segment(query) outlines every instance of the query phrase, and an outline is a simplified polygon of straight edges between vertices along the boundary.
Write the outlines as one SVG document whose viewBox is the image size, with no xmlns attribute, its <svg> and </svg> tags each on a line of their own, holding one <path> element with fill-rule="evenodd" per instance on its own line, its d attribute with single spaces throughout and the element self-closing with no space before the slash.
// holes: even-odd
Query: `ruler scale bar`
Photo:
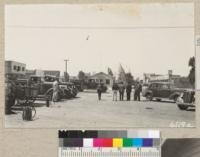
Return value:
<svg viewBox="0 0 200 157">
<path fill-rule="evenodd" d="M 103 157 L 107 156 L 110 157 L 118 157 L 116 156 L 125 157 L 160 157 L 160 151 L 157 149 L 143 149 L 139 150 L 135 149 L 124 150 L 105 149 L 103 148 L 99 150 L 97 149 L 86 149 L 82 148 L 78 150 L 67 150 L 60 148 L 60 157 L 94 157 L 102 156 Z"/>
</svg>

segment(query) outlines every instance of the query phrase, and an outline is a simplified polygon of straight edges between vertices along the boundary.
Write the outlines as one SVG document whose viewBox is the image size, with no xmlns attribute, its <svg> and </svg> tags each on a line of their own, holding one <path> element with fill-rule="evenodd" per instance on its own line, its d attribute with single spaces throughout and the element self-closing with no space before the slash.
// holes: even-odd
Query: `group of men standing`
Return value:
<svg viewBox="0 0 200 157">
<path fill-rule="evenodd" d="M 118 83 L 114 83 L 112 88 L 113 92 L 113 101 L 117 101 L 118 93 L 119 91 L 119 100 L 122 101 L 124 100 L 124 94 L 126 90 L 126 95 L 127 101 L 130 101 L 131 99 L 132 88 L 132 84 L 130 83 L 129 83 L 125 86 L 123 82 L 119 82 L 121 83 L 116 84 Z M 137 101 L 137 100 L 140 101 L 140 94 L 142 90 L 142 86 L 141 83 L 137 82 L 134 87 L 134 100 Z"/>
</svg>

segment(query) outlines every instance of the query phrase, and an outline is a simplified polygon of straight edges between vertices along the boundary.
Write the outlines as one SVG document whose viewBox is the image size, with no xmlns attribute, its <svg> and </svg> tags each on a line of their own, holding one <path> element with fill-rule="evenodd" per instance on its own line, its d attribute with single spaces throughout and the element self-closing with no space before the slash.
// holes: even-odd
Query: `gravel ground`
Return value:
<svg viewBox="0 0 200 157">
<path fill-rule="evenodd" d="M 8 115 L 5 116 L 5 127 L 8 128 L 63 128 L 67 129 L 68 128 L 72 129 L 79 128 L 89 129 L 96 128 L 118 128 L 145 127 L 195 127 L 195 112 L 191 110 L 187 111 L 182 111 L 178 109 L 175 103 L 164 101 L 160 102 L 154 101 L 149 102 L 142 98 L 142 101 L 112 101 L 112 91 L 103 94 L 101 101 L 97 100 L 97 95 L 95 91 L 85 91 L 78 94 L 77 98 L 69 100 L 64 100 L 55 104 L 51 103 L 50 107 L 45 106 L 44 102 L 37 102 L 37 114 L 33 121 L 22 121 L 22 111 L 18 110 L 15 110 L 16 114 Z"/>
</svg>

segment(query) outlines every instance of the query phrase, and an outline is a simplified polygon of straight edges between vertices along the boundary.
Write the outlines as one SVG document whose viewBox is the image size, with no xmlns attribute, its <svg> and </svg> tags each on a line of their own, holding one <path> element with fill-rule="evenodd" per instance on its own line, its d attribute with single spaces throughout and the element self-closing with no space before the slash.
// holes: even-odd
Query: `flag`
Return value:
<svg viewBox="0 0 200 157">
<path fill-rule="evenodd" d="M 119 70 L 119 74 L 118 81 L 120 82 L 124 82 L 122 83 L 126 84 L 126 78 L 125 71 L 120 63 Z"/>
</svg>

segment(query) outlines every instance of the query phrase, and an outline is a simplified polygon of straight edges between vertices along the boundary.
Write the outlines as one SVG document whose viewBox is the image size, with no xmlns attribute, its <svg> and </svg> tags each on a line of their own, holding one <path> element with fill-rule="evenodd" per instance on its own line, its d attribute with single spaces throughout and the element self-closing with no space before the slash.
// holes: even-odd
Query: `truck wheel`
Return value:
<svg viewBox="0 0 200 157">
<path fill-rule="evenodd" d="M 188 108 L 188 106 L 184 105 L 178 104 L 178 108 L 181 110 L 187 110 Z"/>
<path fill-rule="evenodd" d="M 47 93 L 46 92 L 46 97 L 48 97 L 48 98 L 51 102 L 53 95 L 53 91 L 52 90 L 50 91 Z"/>
<path fill-rule="evenodd" d="M 162 100 L 159 98 L 155 99 L 159 102 Z"/>
<path fill-rule="evenodd" d="M 146 95 L 146 99 L 150 101 L 154 100 L 153 99 L 153 97 L 151 93 L 149 93 Z"/>
</svg>

